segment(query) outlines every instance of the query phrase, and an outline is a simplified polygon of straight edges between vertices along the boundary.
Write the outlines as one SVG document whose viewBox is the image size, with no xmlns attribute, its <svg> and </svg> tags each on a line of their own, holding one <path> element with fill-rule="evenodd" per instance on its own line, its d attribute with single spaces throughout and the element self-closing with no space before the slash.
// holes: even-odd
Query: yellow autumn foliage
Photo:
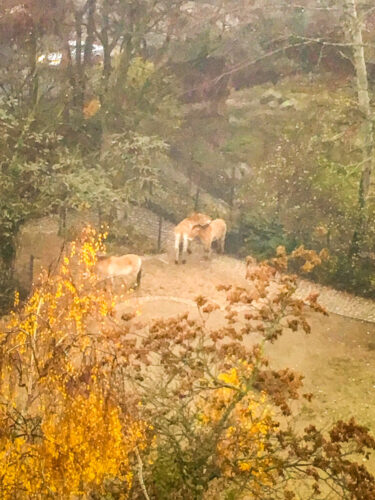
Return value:
<svg viewBox="0 0 375 500">
<path fill-rule="evenodd" d="M 258 478 L 263 485 L 269 483 L 270 479 L 268 470 L 272 464 L 269 454 L 264 451 L 269 436 L 275 429 L 275 424 L 272 419 L 272 412 L 265 393 L 256 393 L 251 387 L 250 381 L 253 369 L 252 365 L 242 361 L 237 367 L 233 367 L 229 370 L 218 375 L 218 388 L 212 391 L 210 395 L 201 406 L 200 420 L 202 425 L 215 429 L 225 424 L 225 428 L 217 442 L 217 451 L 218 463 L 224 476 L 233 477 L 244 472 Z"/>
<path fill-rule="evenodd" d="M 121 480 L 122 490 L 120 498 L 127 498 L 127 492 L 132 484 L 133 474 L 129 459 L 136 447 L 143 448 L 146 425 L 141 422 L 121 422 L 119 409 L 104 402 L 100 395 L 92 393 L 87 397 L 79 396 L 67 399 L 58 414 L 48 412 L 43 416 L 40 438 L 34 443 L 26 441 L 23 437 L 1 439 L 0 463 L 1 467 L 0 491 L 2 499 L 27 498 L 38 496 L 47 497 L 52 494 L 68 498 L 72 495 L 80 495 L 93 490 L 101 493 L 105 480 Z"/>
<path fill-rule="evenodd" d="M 146 446 L 146 436 L 149 426 L 137 416 L 137 412 L 118 404 L 116 387 L 110 378 L 108 366 L 113 369 L 117 345 L 108 324 L 116 302 L 114 295 L 99 285 L 95 272 L 97 253 L 104 250 L 104 235 L 97 234 L 92 228 L 86 228 L 80 240 L 71 244 L 56 273 L 50 276 L 44 271 L 28 300 L 18 307 L 19 297 L 15 296 L 15 310 L 0 337 L 2 347 L 0 370 L 0 419 L 1 423 L 0 444 L 0 498 L 7 500 L 51 497 L 64 498 L 95 492 L 104 494 L 107 483 L 115 482 L 121 485 L 119 498 L 126 498 L 133 479 L 132 455 Z"/>
</svg>

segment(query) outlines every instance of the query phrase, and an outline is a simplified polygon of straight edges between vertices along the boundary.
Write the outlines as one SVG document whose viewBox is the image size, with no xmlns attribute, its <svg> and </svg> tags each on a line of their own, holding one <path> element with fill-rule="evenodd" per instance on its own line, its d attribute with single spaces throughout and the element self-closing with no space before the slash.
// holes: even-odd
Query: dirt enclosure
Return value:
<svg viewBox="0 0 375 500">
<path fill-rule="evenodd" d="M 314 423 L 318 426 L 324 426 L 333 420 L 354 416 L 363 424 L 375 430 L 375 407 L 371 403 L 375 395 L 375 324 L 356 320 L 332 314 L 327 317 L 314 313 L 309 313 L 308 317 L 312 327 L 311 334 L 307 335 L 300 332 L 288 332 L 274 343 L 266 345 L 266 350 L 276 367 L 291 367 L 305 376 L 305 391 L 314 393 L 315 397 L 312 402 L 299 407 L 299 413 L 304 422 Z M 201 250 L 189 257 L 187 264 L 175 266 L 171 255 L 156 256 L 147 258 L 144 263 L 144 271 L 141 289 L 134 294 L 128 303 L 119 306 L 119 313 L 136 308 L 140 311 L 142 321 L 158 317 L 166 317 L 189 311 L 194 316 L 198 314 L 193 299 L 201 294 L 223 305 L 223 294 L 215 289 L 217 285 L 234 283 L 240 285 L 246 284 L 243 263 L 227 256 L 214 256 L 211 262 L 203 260 Z"/>
<path fill-rule="evenodd" d="M 266 345 L 266 350 L 276 367 L 291 367 L 305 376 L 305 392 L 313 392 L 315 396 L 311 404 L 307 403 L 296 407 L 303 423 L 313 423 L 320 427 L 340 418 L 346 419 L 355 416 L 359 422 L 375 431 L 375 407 L 372 403 L 375 396 L 375 323 L 360 321 L 333 314 L 327 317 L 311 312 L 308 317 L 312 327 L 312 333 L 308 335 L 300 332 L 288 332 L 274 343 Z M 172 252 L 157 256 L 147 256 L 144 261 L 144 269 L 141 288 L 131 296 L 130 300 L 119 306 L 119 313 L 136 309 L 141 313 L 140 320 L 146 321 L 152 318 L 172 316 L 187 311 L 194 315 L 198 315 L 194 300 L 199 295 L 203 295 L 223 305 L 223 296 L 215 287 L 220 284 L 246 285 L 244 263 L 231 257 L 214 255 L 211 261 L 203 261 L 203 249 L 197 245 L 193 254 L 185 265 L 174 265 Z M 24 248 L 33 248 L 35 243 L 38 257 L 44 257 L 37 263 L 46 266 L 50 257 L 56 258 L 60 245 L 51 241 L 46 246 L 46 238 L 33 242 L 23 241 Z M 19 269 L 26 269 L 23 273 L 27 277 L 28 260 L 20 251 L 19 260 Z M 336 292 L 328 292 L 332 300 L 336 300 Z M 44 254 L 47 247 L 50 254 Z M 121 249 L 123 254 L 127 249 Z"/>
</svg>

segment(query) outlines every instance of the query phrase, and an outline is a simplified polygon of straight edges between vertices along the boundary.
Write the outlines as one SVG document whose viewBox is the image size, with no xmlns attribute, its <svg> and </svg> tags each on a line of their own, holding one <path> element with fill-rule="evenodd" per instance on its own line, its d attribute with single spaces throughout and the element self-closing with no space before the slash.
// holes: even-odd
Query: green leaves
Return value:
<svg viewBox="0 0 375 500">
<path fill-rule="evenodd" d="M 113 197 L 110 182 L 102 169 L 95 161 L 95 156 L 84 158 L 79 148 L 68 148 L 63 143 L 63 137 L 54 130 L 39 130 L 30 117 L 23 118 L 10 111 L 3 102 L 0 115 L 0 189 L 1 193 L 0 212 L 0 237 L 2 244 L 7 250 L 3 258 L 12 260 L 15 252 L 15 237 L 20 226 L 30 218 L 36 218 L 55 211 L 61 206 L 68 208 L 78 208 L 89 207 L 100 201 L 107 201 Z"/>
<path fill-rule="evenodd" d="M 111 137 L 111 147 L 105 154 L 103 158 L 103 166 L 108 175 L 111 177 L 113 187 L 123 200 L 130 200 L 141 203 L 152 198 L 160 190 L 160 175 L 162 162 L 166 160 L 166 156 L 168 149 L 168 145 L 162 140 L 156 136 L 146 136 L 135 133 L 117 134 Z"/>
</svg>

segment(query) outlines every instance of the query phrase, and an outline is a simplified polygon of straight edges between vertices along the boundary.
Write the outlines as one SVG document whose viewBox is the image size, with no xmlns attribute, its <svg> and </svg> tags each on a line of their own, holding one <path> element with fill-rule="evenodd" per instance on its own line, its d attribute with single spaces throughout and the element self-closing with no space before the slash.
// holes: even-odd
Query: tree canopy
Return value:
<svg viewBox="0 0 375 500">
<path fill-rule="evenodd" d="M 0 34 L 2 42 L 0 72 L 2 147 L 0 182 L 4 193 L 1 223 L 2 258 L 11 263 L 15 253 L 15 238 L 20 226 L 29 219 L 73 208 L 107 211 L 110 218 L 129 203 L 146 204 L 176 220 L 199 203 L 199 191 L 206 191 L 215 199 L 225 201 L 231 214 L 234 251 L 270 254 L 282 241 L 291 249 L 302 242 L 317 249 L 328 246 L 333 259 L 323 273 L 332 283 L 372 295 L 372 279 L 364 269 L 373 269 L 372 250 L 372 171 L 373 145 L 372 116 L 373 32 L 374 12 L 364 1 L 305 1 L 282 3 L 275 1 L 144 1 L 140 2 L 97 0 L 53 2 L 6 0 L 0 8 Z M 222 204 L 218 201 L 217 207 L 208 207 L 220 216 Z"/>
</svg>

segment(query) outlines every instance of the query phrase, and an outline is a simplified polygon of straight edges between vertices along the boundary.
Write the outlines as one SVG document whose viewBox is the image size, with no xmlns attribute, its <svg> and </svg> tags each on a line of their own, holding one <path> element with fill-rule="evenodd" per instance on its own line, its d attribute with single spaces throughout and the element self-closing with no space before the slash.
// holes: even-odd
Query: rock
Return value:
<svg viewBox="0 0 375 500">
<path fill-rule="evenodd" d="M 274 102 L 275 106 L 283 101 L 283 97 L 281 93 L 280 92 L 273 89 L 268 89 L 270 90 L 265 91 L 260 98 L 260 103 L 263 104 L 269 104 L 270 106 L 270 102 Z"/>
</svg>

